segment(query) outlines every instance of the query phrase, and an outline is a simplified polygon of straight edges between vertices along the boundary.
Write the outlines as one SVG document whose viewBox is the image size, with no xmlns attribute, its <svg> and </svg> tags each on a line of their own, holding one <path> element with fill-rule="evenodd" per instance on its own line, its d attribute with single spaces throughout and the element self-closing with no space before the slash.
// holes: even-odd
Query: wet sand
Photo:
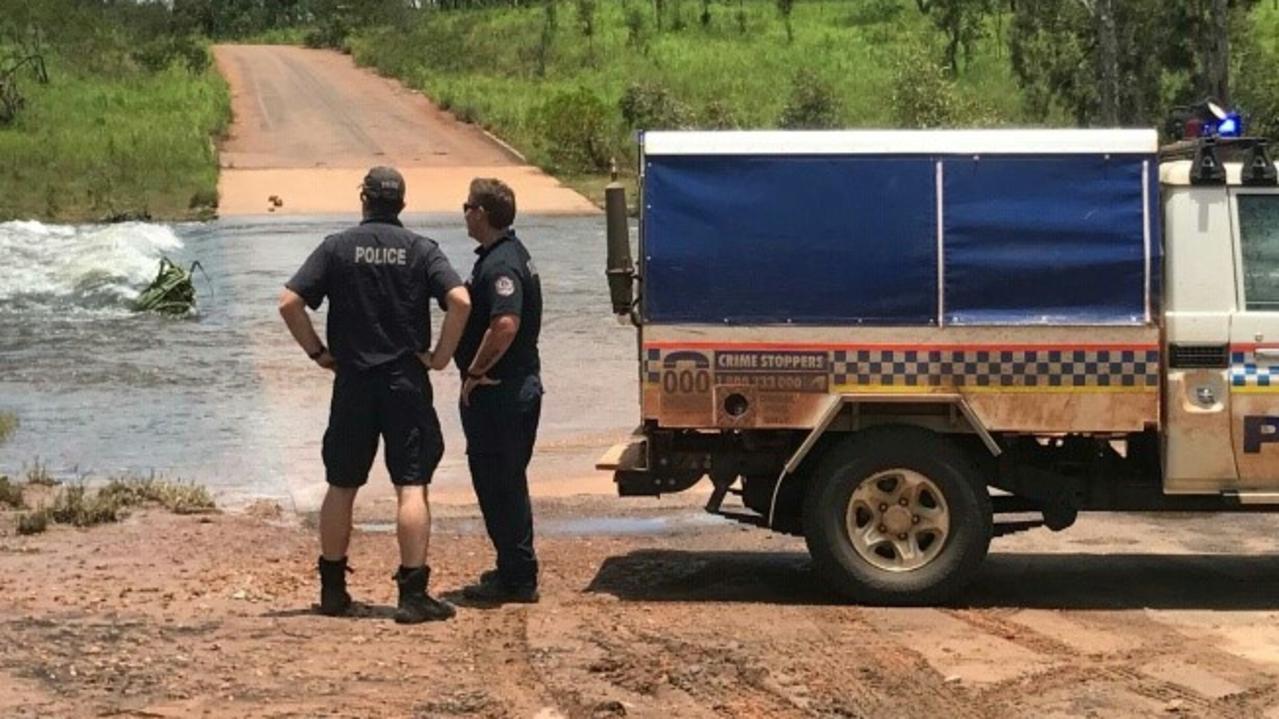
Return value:
<svg viewBox="0 0 1279 719">
<path fill-rule="evenodd" d="M 470 178 L 496 175 L 515 189 L 520 212 L 543 214 L 596 214 L 599 210 L 585 198 L 526 162 L 514 151 L 478 127 L 458 121 L 422 96 L 395 81 L 355 66 L 350 57 L 336 52 L 285 46 L 220 45 L 214 48 L 216 63 L 231 87 L 234 122 L 220 148 L 219 211 L 220 215 L 311 214 L 351 213 L 358 210 L 357 184 L 369 166 L 390 164 L 405 172 L 408 212 L 459 212 Z"/>
</svg>

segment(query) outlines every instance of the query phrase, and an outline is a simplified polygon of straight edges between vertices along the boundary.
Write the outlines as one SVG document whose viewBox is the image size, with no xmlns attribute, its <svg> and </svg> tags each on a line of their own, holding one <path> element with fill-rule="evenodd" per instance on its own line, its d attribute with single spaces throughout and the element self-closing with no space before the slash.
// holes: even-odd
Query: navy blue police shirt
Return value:
<svg viewBox="0 0 1279 719">
<path fill-rule="evenodd" d="M 408 354 L 428 351 L 431 342 L 430 299 L 435 299 L 443 310 L 447 293 L 463 283 L 435 241 L 407 230 L 397 219 L 371 218 L 346 231 L 326 237 L 285 286 L 303 298 L 309 307 L 316 310 L 327 297 L 330 304 L 327 322 L 329 349 L 340 369 L 367 370 L 396 360 Z"/>
<path fill-rule="evenodd" d="M 468 286 L 471 295 L 472 309 L 456 354 L 457 365 L 464 373 L 470 368 L 492 319 L 502 315 L 516 315 L 520 320 L 518 331 L 511 345 L 499 360 L 486 374 L 494 379 L 511 379 L 540 374 L 540 361 L 538 346 L 542 314 L 542 296 L 540 279 L 528 251 L 512 230 L 487 248 L 476 248 L 477 257 Z"/>
</svg>

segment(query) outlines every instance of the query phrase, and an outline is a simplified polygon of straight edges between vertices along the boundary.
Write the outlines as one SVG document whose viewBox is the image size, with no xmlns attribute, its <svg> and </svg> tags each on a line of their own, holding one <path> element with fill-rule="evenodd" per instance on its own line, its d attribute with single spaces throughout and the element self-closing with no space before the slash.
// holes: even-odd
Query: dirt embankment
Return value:
<svg viewBox="0 0 1279 719">
<path fill-rule="evenodd" d="M 356 67 L 350 58 L 335 52 L 284 46 L 221 45 L 214 48 L 217 65 L 231 87 L 234 123 L 221 147 L 220 215 L 358 213 L 357 186 L 367 168 L 378 164 L 398 167 L 406 176 L 408 212 L 459 212 L 470 180 L 477 176 L 497 176 L 513 186 L 521 212 L 533 214 L 592 214 L 599 211 L 589 201 L 534 167 L 528 166 L 513 152 L 475 126 L 464 124 L 397 82 Z"/>
<path fill-rule="evenodd" d="M 153 513 L 89 531 L 60 528 L 33 538 L 0 535 L 0 715 L 8 717 L 118 716 L 599 717 L 1270 717 L 1279 716 L 1279 573 L 1263 517 L 1089 518 L 1063 536 L 1040 531 L 1001 539 L 974 587 L 951 608 L 887 609 L 841 605 L 811 576 L 802 542 L 753 529 L 703 522 L 689 505 L 666 510 L 596 498 L 538 505 L 544 594 L 542 604 L 486 610 L 464 607 L 453 622 L 405 628 L 392 623 L 394 539 L 383 531 L 357 531 L 352 556 L 354 594 L 372 606 L 356 619 L 314 616 L 313 533 L 290 522 L 237 515 L 186 518 Z M 454 590 L 491 564 L 491 554 L 475 516 L 439 518 L 432 553 L 435 588 Z"/>
</svg>

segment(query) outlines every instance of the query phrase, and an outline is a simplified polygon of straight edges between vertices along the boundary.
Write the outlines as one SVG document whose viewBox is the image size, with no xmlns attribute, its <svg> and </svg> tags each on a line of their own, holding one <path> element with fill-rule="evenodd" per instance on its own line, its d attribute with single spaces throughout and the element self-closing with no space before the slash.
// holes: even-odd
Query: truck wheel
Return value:
<svg viewBox="0 0 1279 719">
<path fill-rule="evenodd" d="M 804 533 L 818 574 L 836 590 L 857 603 L 895 605 L 934 604 L 945 600 L 969 581 L 988 551 L 993 527 L 991 500 L 974 462 L 964 452 L 936 433 L 912 427 L 870 429 L 832 448 L 818 466 L 807 487 L 803 509 Z"/>
</svg>

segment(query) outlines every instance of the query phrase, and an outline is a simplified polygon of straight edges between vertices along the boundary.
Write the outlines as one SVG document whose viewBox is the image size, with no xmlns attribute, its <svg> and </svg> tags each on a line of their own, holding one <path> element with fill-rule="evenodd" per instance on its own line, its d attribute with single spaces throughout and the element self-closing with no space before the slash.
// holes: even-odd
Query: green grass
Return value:
<svg viewBox="0 0 1279 719">
<path fill-rule="evenodd" d="M 891 98 L 898 60 L 914 45 L 934 47 L 940 36 L 909 0 L 869 3 L 885 9 L 878 17 L 866 11 L 862 2 L 796 2 L 793 18 L 794 42 L 788 44 L 783 23 L 772 0 L 750 0 L 744 3 L 744 33 L 736 17 L 737 3 L 712 5 L 712 23 L 704 29 L 698 21 L 699 3 L 683 0 L 684 29 L 670 30 L 674 13 L 668 12 L 663 33 L 655 32 L 651 2 L 599 2 L 595 34 L 589 41 L 580 31 L 575 3 L 559 3 L 556 29 L 542 76 L 537 71 L 545 13 L 542 7 L 422 13 L 413 27 L 369 32 L 350 40 L 356 60 L 405 81 L 460 116 L 470 117 L 514 145 L 539 165 L 556 171 L 591 170 L 558 163 L 537 111 L 554 94 L 586 87 L 608 108 L 611 150 L 624 170 L 631 170 L 632 129 L 624 126 L 618 103 L 629 85 L 640 82 L 661 86 L 681 105 L 690 126 L 777 127 L 794 77 L 801 71 L 813 76 L 833 90 L 838 127 L 882 127 L 897 124 Z M 1018 90 L 993 22 L 989 33 L 964 66 L 954 90 L 966 105 L 976 109 L 983 119 L 1009 123 L 1024 123 Z M 634 43 L 627 23 L 628 8 L 646 24 Z"/>
<path fill-rule="evenodd" d="M 0 220 L 37 218 L 60 221 L 91 221 L 119 215 L 150 216 L 156 219 L 183 219 L 207 216 L 216 203 L 217 159 L 213 138 L 224 131 L 230 115 L 227 85 L 211 66 L 197 75 L 177 66 L 153 74 L 136 69 L 99 74 L 89 67 L 55 61 L 50 64 L 51 84 L 41 86 L 30 80 L 22 84 L 28 103 L 14 124 L 0 131 Z"/>
</svg>

